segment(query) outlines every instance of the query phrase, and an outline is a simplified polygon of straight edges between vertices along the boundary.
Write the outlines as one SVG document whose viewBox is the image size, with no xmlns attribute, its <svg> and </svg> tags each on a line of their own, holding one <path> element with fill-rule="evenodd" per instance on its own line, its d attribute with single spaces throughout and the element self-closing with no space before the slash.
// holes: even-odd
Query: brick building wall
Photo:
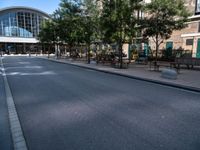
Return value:
<svg viewBox="0 0 200 150">
<path fill-rule="evenodd" d="M 199 23 L 200 22 L 189 22 L 187 27 L 181 30 L 174 31 L 172 34 L 171 38 L 170 38 L 164 42 L 165 43 L 160 46 L 163 47 L 164 47 L 167 41 L 168 42 L 173 42 L 173 48 L 176 49 L 180 47 L 183 47 L 185 49 L 189 49 L 190 51 L 192 47 L 193 46 L 189 45 L 190 46 L 186 45 L 186 39 L 190 39 L 194 37 L 193 36 L 181 37 L 184 35 L 189 34 L 187 35 L 191 34 L 198 33 Z"/>
<path fill-rule="evenodd" d="M 185 0 L 185 5 L 190 13 L 193 15 L 190 17 L 191 21 L 187 23 L 189 25 L 187 27 L 181 30 L 174 31 L 171 36 L 171 38 L 170 38 L 165 41 L 160 45 L 160 49 L 165 49 L 168 42 L 173 42 L 173 49 L 183 48 L 185 50 L 190 50 L 192 53 L 194 58 L 195 56 L 196 58 L 197 49 L 198 39 L 200 39 L 200 15 L 195 15 L 195 12 L 196 0 Z M 155 43 L 151 40 L 150 39 L 149 43 L 152 49 L 155 49 Z M 191 42 L 192 40 L 192 44 Z"/>
</svg>

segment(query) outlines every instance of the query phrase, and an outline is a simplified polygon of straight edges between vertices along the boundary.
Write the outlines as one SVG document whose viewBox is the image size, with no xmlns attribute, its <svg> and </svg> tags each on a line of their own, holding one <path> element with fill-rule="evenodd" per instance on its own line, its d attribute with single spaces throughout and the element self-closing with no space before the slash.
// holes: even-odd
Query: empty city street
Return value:
<svg viewBox="0 0 200 150">
<path fill-rule="evenodd" d="M 129 78 L 74 66 L 55 62 L 35 57 L 16 57 L 6 57 L 2 58 L 4 67 L 10 88 L 19 118 L 27 146 L 29 150 L 200 150 L 200 93 L 193 92 Z M 1 97 L 5 97 L 4 93 Z"/>
</svg>

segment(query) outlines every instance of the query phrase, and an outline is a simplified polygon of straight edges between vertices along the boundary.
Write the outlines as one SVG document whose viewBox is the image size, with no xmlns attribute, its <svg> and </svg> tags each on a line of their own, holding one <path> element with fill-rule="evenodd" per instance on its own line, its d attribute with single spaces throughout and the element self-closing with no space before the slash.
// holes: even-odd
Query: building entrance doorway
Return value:
<svg viewBox="0 0 200 150">
<path fill-rule="evenodd" d="M 200 58 L 200 39 L 199 38 L 197 42 L 197 46 L 196 57 L 199 58 Z"/>
</svg>

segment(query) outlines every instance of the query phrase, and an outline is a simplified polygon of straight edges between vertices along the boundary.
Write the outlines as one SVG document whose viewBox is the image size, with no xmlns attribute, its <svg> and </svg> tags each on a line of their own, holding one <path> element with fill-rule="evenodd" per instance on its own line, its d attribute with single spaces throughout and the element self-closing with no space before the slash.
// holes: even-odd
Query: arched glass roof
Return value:
<svg viewBox="0 0 200 150">
<path fill-rule="evenodd" d="M 18 6 L 16 7 L 9 7 L 1 9 L 0 10 L 0 36 L 5 37 L 15 37 L 32 38 L 36 38 L 40 31 L 41 26 L 43 21 L 50 18 L 50 16 L 46 13 L 37 9 L 28 7 Z"/>
<path fill-rule="evenodd" d="M 26 11 L 38 13 L 44 16 L 45 17 L 50 18 L 49 14 L 46 13 L 38 9 L 30 7 L 20 6 L 11 6 L 13 7 L 9 7 L 1 8 L 0 11 L 0 15 L 3 15 L 1 14 L 11 12 L 15 11 L 13 12 L 20 11 Z"/>
</svg>

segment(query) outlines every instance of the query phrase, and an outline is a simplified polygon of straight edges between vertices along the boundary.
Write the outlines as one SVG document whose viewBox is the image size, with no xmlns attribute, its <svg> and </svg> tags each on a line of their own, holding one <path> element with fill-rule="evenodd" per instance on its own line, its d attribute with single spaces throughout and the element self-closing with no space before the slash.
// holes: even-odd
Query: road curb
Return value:
<svg viewBox="0 0 200 150">
<path fill-rule="evenodd" d="M 112 72 L 113 71 L 102 70 L 97 68 L 86 66 L 81 65 L 77 64 L 74 64 L 69 62 L 65 62 L 60 60 L 49 59 L 47 58 L 37 57 L 35 58 L 39 58 L 47 60 L 58 63 L 66 64 L 74 66 L 88 69 L 102 72 L 110 74 L 112 74 L 120 76 L 127 77 L 132 79 L 141 80 L 139 81 L 144 81 L 157 84 L 177 88 L 189 91 L 197 92 L 200 93 L 200 88 L 199 88 L 188 86 L 172 83 L 156 80 L 145 78 L 140 77 L 131 75 L 127 75 L 122 73 Z"/>
<path fill-rule="evenodd" d="M 20 122 L 15 105 L 13 98 L 7 78 L 3 64 L 2 57 L 1 59 L 1 64 L 3 76 L 4 84 L 6 95 L 6 99 L 8 110 L 8 114 L 10 126 L 10 129 L 12 137 L 13 144 L 14 150 L 28 150 L 24 135 L 22 129 Z"/>
</svg>

